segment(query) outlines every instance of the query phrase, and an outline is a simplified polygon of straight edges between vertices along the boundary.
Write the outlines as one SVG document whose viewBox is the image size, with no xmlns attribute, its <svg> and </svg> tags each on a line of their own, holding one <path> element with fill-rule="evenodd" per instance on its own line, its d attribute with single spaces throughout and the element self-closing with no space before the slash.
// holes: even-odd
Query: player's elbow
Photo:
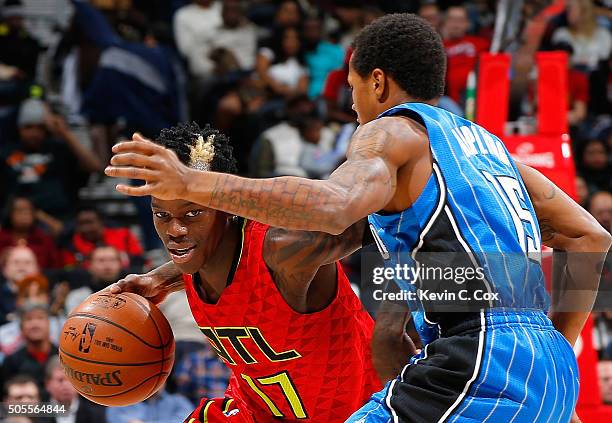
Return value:
<svg viewBox="0 0 612 423">
<path fill-rule="evenodd" d="M 345 216 L 343 211 L 336 211 L 331 214 L 328 223 L 326 232 L 332 235 L 339 235 L 343 233 L 351 224 L 346 216 Z"/>
<path fill-rule="evenodd" d="M 600 224 L 595 223 L 588 228 L 584 230 L 583 234 L 572 243 L 574 245 L 569 247 L 567 251 L 575 250 L 575 251 L 599 253 L 603 253 L 608 252 L 612 244 L 612 237 Z"/>
<path fill-rule="evenodd" d="M 591 245 L 594 251 L 601 252 L 605 252 L 609 251 L 612 244 L 612 235 L 608 232 L 602 227 L 598 225 L 598 227 L 594 228 L 589 233 L 587 236 L 589 244 Z"/>
<path fill-rule="evenodd" d="M 335 208 L 328 213 L 329 219 L 327 223 L 329 228 L 325 231 L 333 235 L 339 235 L 345 232 L 352 225 L 364 217 L 356 214 L 354 209 L 350 208 L 350 203 L 347 203 Z"/>
<path fill-rule="evenodd" d="M 347 206 L 349 201 L 344 195 L 336 194 L 333 200 L 327 204 L 319 208 L 321 221 L 316 223 L 321 231 L 334 235 L 341 235 L 346 229 L 352 225 L 352 216 L 350 212 L 350 208 Z"/>
</svg>

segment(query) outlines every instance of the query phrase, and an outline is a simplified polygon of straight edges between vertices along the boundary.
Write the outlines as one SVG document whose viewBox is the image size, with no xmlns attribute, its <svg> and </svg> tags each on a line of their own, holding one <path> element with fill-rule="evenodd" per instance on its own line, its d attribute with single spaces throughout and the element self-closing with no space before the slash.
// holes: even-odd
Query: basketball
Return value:
<svg viewBox="0 0 612 423">
<path fill-rule="evenodd" d="M 124 406 L 141 402 L 155 393 L 164 384 L 173 365 L 175 345 L 172 330 L 166 318 L 156 306 L 141 296 L 131 293 L 111 294 L 107 292 L 92 294 L 70 314 L 62 329 L 60 340 L 59 355 L 64 372 L 76 390 L 83 396 L 96 403 L 107 406 Z"/>
</svg>

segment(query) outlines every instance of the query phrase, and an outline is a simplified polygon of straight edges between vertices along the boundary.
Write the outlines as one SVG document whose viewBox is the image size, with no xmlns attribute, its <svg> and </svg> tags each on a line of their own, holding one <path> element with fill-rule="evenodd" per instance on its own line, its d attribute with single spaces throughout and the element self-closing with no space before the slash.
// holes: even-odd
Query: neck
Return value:
<svg viewBox="0 0 612 423">
<path fill-rule="evenodd" d="M 202 287 L 209 302 L 216 302 L 221 295 L 228 283 L 228 278 L 233 262 L 236 249 L 241 247 L 238 244 L 242 241 L 242 237 L 241 233 L 242 229 L 242 221 L 237 222 L 233 220 L 228 220 L 225 231 L 221 238 L 221 240 L 214 253 L 199 271 L 199 275 L 202 282 Z"/>
<path fill-rule="evenodd" d="M 17 241 L 21 239 L 27 238 L 27 237 L 29 234 L 29 229 L 23 229 L 13 228 L 12 231 L 12 235 L 15 241 L 16 240 Z"/>
<path fill-rule="evenodd" d="M 50 341 L 45 339 L 44 340 L 34 341 L 30 341 L 28 342 L 27 347 L 30 351 L 39 352 L 49 352 L 50 350 Z"/>
<path fill-rule="evenodd" d="M 402 91 L 396 91 L 390 94 L 385 102 L 381 104 L 382 110 L 380 110 L 380 114 L 381 113 L 395 106 L 406 103 L 417 102 L 424 103 L 432 105 L 436 103 L 433 100 L 429 101 L 420 100 L 412 97 L 406 93 Z"/>
</svg>

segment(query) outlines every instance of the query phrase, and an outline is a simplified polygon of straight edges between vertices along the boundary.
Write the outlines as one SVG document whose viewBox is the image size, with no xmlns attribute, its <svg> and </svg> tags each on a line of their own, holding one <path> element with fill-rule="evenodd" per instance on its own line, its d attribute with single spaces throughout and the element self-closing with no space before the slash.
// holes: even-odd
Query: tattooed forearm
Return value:
<svg viewBox="0 0 612 423">
<path fill-rule="evenodd" d="M 542 243 L 547 243 L 551 241 L 555 236 L 557 232 L 551 223 L 549 219 L 540 219 L 539 222 Z"/>
<path fill-rule="evenodd" d="M 368 159 L 351 159 L 342 165 L 325 181 L 291 177 L 284 177 L 254 180 L 231 175 L 207 172 L 199 172 L 189 184 L 185 200 L 275 226 L 296 230 L 321 231 L 338 234 L 358 220 L 384 207 L 395 191 L 396 178 L 382 158 L 375 157 Z"/>
<path fill-rule="evenodd" d="M 348 201 L 347 194 L 344 190 L 339 190 L 331 188 L 322 181 L 301 180 L 298 178 L 290 177 L 256 180 L 249 180 L 229 175 L 219 175 L 212 190 L 208 206 L 234 214 L 278 226 L 306 230 L 326 230 L 330 229 L 329 213 L 340 212 L 344 202 Z"/>
</svg>

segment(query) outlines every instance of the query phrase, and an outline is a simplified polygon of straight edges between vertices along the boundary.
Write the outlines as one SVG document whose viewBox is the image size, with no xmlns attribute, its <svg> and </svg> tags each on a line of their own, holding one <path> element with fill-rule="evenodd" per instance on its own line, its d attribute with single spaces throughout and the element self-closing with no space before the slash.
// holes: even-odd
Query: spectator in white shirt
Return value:
<svg viewBox="0 0 612 423">
<path fill-rule="evenodd" d="M 222 5 L 222 22 L 212 28 L 214 36 L 206 41 L 192 47 L 190 66 L 193 74 L 199 78 L 209 78 L 214 75 L 221 76 L 232 70 L 253 70 L 255 63 L 257 37 L 256 28 L 245 18 L 242 4 L 240 0 L 223 0 Z"/>
<path fill-rule="evenodd" d="M 552 41 L 556 44 L 563 42 L 569 43 L 573 49 L 573 53 L 571 57 L 571 65 L 578 66 L 589 72 L 595 70 L 598 66 L 599 62 L 608 60 L 612 44 L 612 37 L 607 29 L 598 26 L 595 14 L 594 6 L 592 0 L 568 0 L 567 5 L 567 11 L 568 27 L 563 27 L 556 30 L 553 35 Z"/>
<path fill-rule="evenodd" d="M 199 47 L 204 44 L 208 43 L 216 36 L 215 32 L 218 26 L 222 24 L 221 9 L 221 5 L 218 1 L 208 0 L 193 0 L 192 3 L 180 8 L 175 14 L 173 20 L 174 31 L 177 47 L 181 54 L 187 59 L 190 70 L 195 76 L 199 76 L 200 69 L 198 68 L 199 64 L 198 57 L 200 53 Z"/>
<path fill-rule="evenodd" d="M 261 48 L 258 55 L 256 67 L 258 75 L 263 83 L 270 91 L 273 97 L 281 97 L 287 99 L 301 95 L 306 94 L 308 87 L 308 73 L 303 61 L 300 36 L 298 32 L 295 28 L 286 28 L 277 32 L 276 36 L 272 40 L 270 47 L 265 47 Z"/>
</svg>

